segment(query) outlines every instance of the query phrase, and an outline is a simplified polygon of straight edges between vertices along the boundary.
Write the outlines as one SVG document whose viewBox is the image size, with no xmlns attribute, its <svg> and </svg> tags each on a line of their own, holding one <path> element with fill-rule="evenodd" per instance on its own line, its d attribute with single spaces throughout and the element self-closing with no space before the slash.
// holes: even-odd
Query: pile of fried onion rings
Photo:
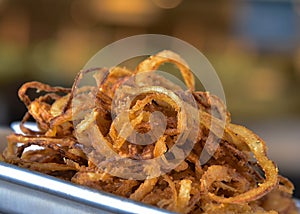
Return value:
<svg viewBox="0 0 300 214">
<path fill-rule="evenodd" d="M 37 171 L 83 185 L 180 213 L 298 213 L 292 199 L 293 184 L 287 179 L 279 175 L 277 167 L 267 156 L 267 148 L 265 142 L 245 127 L 231 123 L 230 116 L 221 100 L 208 92 L 195 91 L 194 77 L 187 65 L 178 55 L 170 51 L 163 51 L 141 62 L 134 71 L 121 67 L 115 67 L 107 69 L 102 68 L 92 69 L 99 74 L 94 76 L 97 82 L 96 86 L 78 88 L 78 82 L 83 75 L 91 71 L 81 71 L 76 78 L 72 88 L 54 87 L 38 82 L 27 82 L 19 90 L 19 97 L 28 109 L 20 125 L 23 134 L 13 133 L 7 137 L 8 146 L 2 155 L 4 161 L 15 165 Z M 149 116 L 152 112 L 161 111 L 166 117 L 166 129 L 161 137 L 152 144 L 142 145 L 133 144 L 124 137 L 130 134 L 125 125 L 117 131 L 116 125 L 118 117 L 113 117 L 112 107 L 114 95 L 123 82 L 141 73 L 158 69 L 163 63 L 170 63 L 176 65 L 182 76 L 188 91 L 195 99 L 200 122 L 196 139 L 191 150 L 181 162 L 169 171 L 144 179 L 124 178 L 113 175 L 98 165 L 109 164 L 86 151 L 99 151 L 103 148 L 96 143 L 82 142 L 78 139 L 78 134 L 96 128 L 90 124 L 97 125 L 98 136 L 91 135 L 89 139 L 99 137 L 112 150 L 121 157 L 137 160 L 147 160 L 162 156 L 172 148 L 180 130 L 183 126 L 181 110 L 172 100 L 168 98 L 169 93 L 162 93 L 161 89 L 153 87 L 136 98 L 130 107 L 130 124 L 134 126 L 134 130 L 144 134 L 151 129 L 149 125 Z M 201 153 L 205 152 L 210 153 L 210 145 L 217 141 L 219 145 L 206 163 L 201 163 L 200 158 Z M 33 131 L 26 127 L 26 122 L 33 119 L 36 123 L 40 131 Z M 74 107 L 74 103 L 79 100 L 86 105 Z M 35 91 L 34 99 L 29 96 L 29 91 Z M 40 149 L 31 149 L 33 145 L 37 145 Z M 224 126 L 223 132 L 217 131 Z M 74 119 L 81 121 L 74 124 Z M 210 132 L 213 136 L 208 138 Z"/>
</svg>

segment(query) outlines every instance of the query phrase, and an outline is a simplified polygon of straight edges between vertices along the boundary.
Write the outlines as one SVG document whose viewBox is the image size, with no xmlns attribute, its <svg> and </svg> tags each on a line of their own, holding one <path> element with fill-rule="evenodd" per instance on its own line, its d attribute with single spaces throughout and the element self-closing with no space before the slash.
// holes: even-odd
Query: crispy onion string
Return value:
<svg viewBox="0 0 300 214">
<path fill-rule="evenodd" d="M 51 86 L 37 82 L 26 83 L 19 89 L 19 96 L 26 106 L 28 110 L 23 119 L 20 126 L 24 134 L 12 134 L 7 137 L 7 147 L 0 158 L 0 160 L 68 180 L 76 183 L 136 200 L 180 213 L 275 213 L 292 213 L 297 211 L 292 199 L 293 185 L 289 180 L 279 175 L 277 167 L 267 156 L 267 148 L 265 142 L 248 129 L 231 122 L 229 113 L 220 99 L 208 92 L 195 91 L 194 77 L 185 61 L 172 51 L 163 51 L 141 62 L 133 71 L 121 67 L 105 68 L 94 68 L 79 72 L 71 89 Z M 183 90 L 155 72 L 165 62 L 174 64 L 179 68 L 188 90 Z M 163 114 L 165 123 L 154 120 L 151 124 L 151 115 L 158 111 Z M 26 123 L 30 118 L 36 121 L 39 131 L 34 131 L 27 128 Z M 133 139 L 144 139 L 140 136 L 151 136 L 150 143 L 134 143 Z M 91 75 L 93 84 L 82 85 L 81 78 Z M 29 88 L 36 91 L 35 98 L 30 97 Z M 163 132 L 151 131 L 158 127 L 164 127 Z M 210 158 L 203 161 L 202 154 L 207 154 Z M 152 135 L 141 135 L 149 132 Z M 254 163 L 251 154 L 256 159 Z"/>
<path fill-rule="evenodd" d="M 154 71 L 158 69 L 160 65 L 165 64 L 163 63 L 169 62 L 174 64 L 178 67 L 187 86 L 191 91 L 195 91 L 195 84 L 194 77 L 186 62 L 177 54 L 173 52 L 169 51 L 162 51 L 155 55 L 151 56 L 138 65 L 135 72 L 137 73 L 144 72 Z"/>
</svg>

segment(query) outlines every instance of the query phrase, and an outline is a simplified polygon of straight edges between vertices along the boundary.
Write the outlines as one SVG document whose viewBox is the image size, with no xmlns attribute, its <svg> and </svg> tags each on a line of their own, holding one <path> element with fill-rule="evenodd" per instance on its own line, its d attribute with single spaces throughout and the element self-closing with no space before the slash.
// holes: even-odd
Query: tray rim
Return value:
<svg viewBox="0 0 300 214">
<path fill-rule="evenodd" d="M 138 208 L 144 209 L 144 213 L 157 213 L 168 214 L 173 212 L 143 203 L 102 191 L 87 187 L 67 181 L 48 175 L 27 169 L 16 166 L 11 164 L 0 161 L 0 181 L 6 181 L 11 183 L 17 186 L 24 186 L 31 189 L 36 191 L 53 195 L 58 198 L 63 198 L 69 201 L 81 203 L 83 205 L 95 208 L 100 210 L 98 211 L 106 211 L 114 213 L 139 213 L 142 211 Z M 8 134 L 14 132 L 14 130 L 4 127 L 0 127 L 1 131 Z M 94 200 L 95 197 L 91 197 L 92 196 L 100 197 L 103 199 L 108 199 L 111 203 L 109 204 L 100 200 L 96 202 Z M 45 182 L 50 182 L 55 187 L 55 184 L 58 184 L 60 188 L 50 188 L 45 186 Z M 294 197 L 294 200 L 300 214 L 300 199 Z M 81 194 L 86 193 L 90 196 L 90 198 L 83 198 Z M 25 176 L 23 175 L 28 175 L 30 179 L 19 179 Z M 63 187 L 68 187 L 71 192 L 66 192 Z M 33 183 L 34 178 L 38 179 L 40 183 Z M 126 209 L 129 205 L 130 209 Z M 0 153 L 2 150 L 0 147 Z M 0 190 L 1 192 L 1 185 Z M 0 210 L 1 212 L 1 205 Z M 1 194 L 0 197 L 1 200 Z"/>
<path fill-rule="evenodd" d="M 53 195 L 57 197 L 57 199 L 62 198 L 73 202 L 77 202 L 85 206 L 96 208 L 100 211 L 106 211 L 114 213 L 147 213 L 170 214 L 175 212 L 162 209 L 123 197 L 77 184 L 48 175 L 20 167 L 0 161 L 0 180 L 8 182 L 17 185 L 24 186 L 33 190 Z M 300 199 L 294 198 L 295 203 L 300 214 Z M 46 187 L 45 183 L 49 184 Z"/>
<path fill-rule="evenodd" d="M 156 207 L 126 198 L 102 191 L 97 190 L 60 179 L 55 177 L 19 167 L 8 163 L 0 162 L 0 180 L 5 181 L 17 186 L 21 186 L 29 188 L 36 191 L 40 194 L 46 193 L 56 197 L 58 199 L 63 198 L 69 201 L 76 202 L 86 206 L 95 208 L 101 211 L 106 211 L 114 213 L 148 213 L 169 214 L 173 212 Z M 47 186 L 44 184 L 47 183 Z M 1 185 L 0 188 L 1 191 Z"/>
</svg>

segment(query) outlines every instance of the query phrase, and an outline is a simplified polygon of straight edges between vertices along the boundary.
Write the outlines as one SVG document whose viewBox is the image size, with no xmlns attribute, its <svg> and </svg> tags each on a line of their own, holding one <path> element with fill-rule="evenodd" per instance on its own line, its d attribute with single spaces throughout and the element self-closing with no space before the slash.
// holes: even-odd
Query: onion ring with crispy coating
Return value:
<svg viewBox="0 0 300 214">
<path fill-rule="evenodd" d="M 8 141 L 7 146 L 0 159 L 12 164 L 38 171 L 83 185 L 129 198 L 180 213 L 266 213 L 295 213 L 296 209 L 291 196 L 294 187 L 290 181 L 279 175 L 277 167 L 267 156 L 266 145 L 263 140 L 244 127 L 232 124 L 230 115 L 222 101 L 208 92 L 195 92 L 194 77 L 185 61 L 171 51 L 162 51 L 140 63 L 133 71 L 119 67 L 109 68 L 95 68 L 79 72 L 71 89 L 51 86 L 36 82 L 25 83 L 19 90 L 19 96 L 28 109 L 20 125 L 24 134 L 12 134 L 7 137 Z M 136 132 L 145 133 L 152 128 L 150 122 L 151 112 L 162 111 L 166 117 L 166 130 L 151 144 L 136 145 L 127 138 Z M 180 87 L 174 87 L 166 78 L 158 76 L 154 71 L 165 62 L 175 64 L 179 69 L 187 87 L 186 91 L 178 92 Z M 184 139 L 189 142 L 193 134 L 196 143 L 189 145 L 191 150 L 182 151 L 183 144 L 176 145 L 176 141 L 182 131 L 188 128 L 196 120 L 200 121 L 194 131 Z M 129 119 L 125 120 L 120 115 L 123 109 L 114 103 L 116 96 L 122 101 L 130 96 L 134 97 L 127 110 Z M 97 84 L 80 87 L 80 81 L 85 74 L 93 74 Z M 123 164 L 128 164 L 130 160 L 141 161 L 149 161 L 158 159 L 162 162 L 151 162 L 142 166 L 136 163 L 129 165 L 133 171 L 124 170 Z M 35 120 L 40 130 L 36 132 L 27 128 L 25 124 L 31 117 Z M 182 96 L 188 91 L 196 102 L 194 106 Z M 28 88 L 36 89 L 38 97 L 30 99 Z M 208 161 L 202 162 L 201 153 L 208 153 L 212 156 Z M 182 161 L 175 164 L 171 160 L 175 157 L 184 157 Z M 131 180 L 137 174 L 149 175 L 136 180 Z M 211 149 L 215 142 L 221 143 L 216 150 Z M 115 176 L 121 171 L 125 174 L 127 178 Z M 36 150 L 30 150 L 35 145 L 40 147 Z M 163 167 L 170 167 L 162 174 Z M 258 163 L 253 162 L 251 152 Z M 163 163 L 162 167 L 157 167 L 157 163 Z M 135 80 L 138 87 L 132 85 Z M 125 126 L 132 126 L 128 131 Z"/>
</svg>

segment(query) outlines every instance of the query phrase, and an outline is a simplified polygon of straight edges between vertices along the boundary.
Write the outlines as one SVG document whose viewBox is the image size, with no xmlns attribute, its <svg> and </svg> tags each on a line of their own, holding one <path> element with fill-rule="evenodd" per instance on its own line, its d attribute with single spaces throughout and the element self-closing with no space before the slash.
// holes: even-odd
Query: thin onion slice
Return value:
<svg viewBox="0 0 300 214">
<path fill-rule="evenodd" d="M 136 200 L 142 200 L 146 195 L 146 194 L 150 193 L 153 189 L 158 180 L 158 178 L 151 178 L 153 179 L 148 179 L 144 181 L 144 183 L 140 185 L 138 189 L 132 194 L 130 196 L 131 199 Z"/>
<path fill-rule="evenodd" d="M 179 69 L 184 79 L 185 83 L 190 90 L 193 91 L 195 90 L 195 83 L 193 74 L 190 69 L 186 62 L 177 54 L 171 51 L 167 50 L 163 51 L 158 53 L 158 54 L 151 56 L 139 64 L 136 69 L 136 73 L 154 71 L 158 69 L 160 65 L 165 64 L 163 63 L 169 62 L 175 64 Z"/>
<path fill-rule="evenodd" d="M 265 174 L 265 180 L 263 183 L 259 183 L 257 187 L 246 192 L 233 197 L 226 198 L 218 196 L 212 193 L 208 193 L 212 199 L 221 203 L 246 203 L 257 199 L 265 195 L 271 191 L 274 187 L 278 185 L 278 169 L 272 161 L 268 159 L 266 152 L 266 146 L 263 140 L 261 139 L 252 132 L 246 128 L 242 126 L 232 124 L 228 124 L 228 128 L 239 136 L 248 146 L 251 151 L 254 155 Z"/>
</svg>

